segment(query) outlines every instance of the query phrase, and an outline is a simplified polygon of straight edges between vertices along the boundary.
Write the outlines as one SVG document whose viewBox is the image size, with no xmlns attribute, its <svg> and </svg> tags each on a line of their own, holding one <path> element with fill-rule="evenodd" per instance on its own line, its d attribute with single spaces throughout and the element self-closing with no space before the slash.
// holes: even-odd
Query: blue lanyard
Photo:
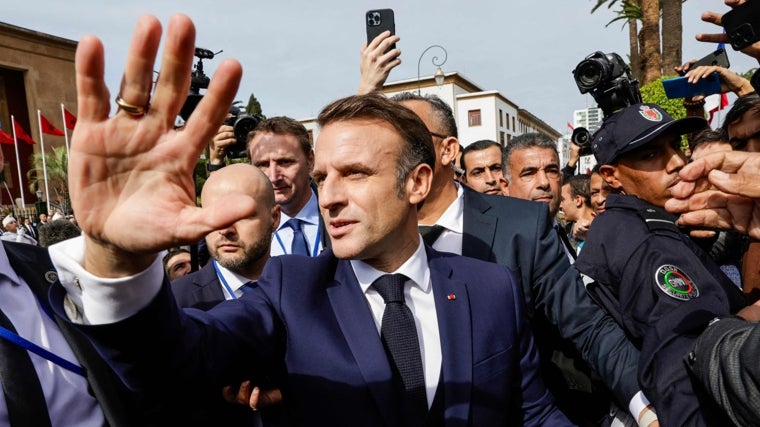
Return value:
<svg viewBox="0 0 760 427">
<path fill-rule="evenodd" d="M 83 377 L 85 376 L 84 371 L 81 367 L 76 364 L 71 362 L 32 342 L 27 340 L 16 333 L 4 327 L 0 326 L 0 337 L 5 339 L 16 345 L 34 353 L 50 361 L 63 368 Z M 40 306 L 50 318 L 54 321 L 54 318 L 48 309 L 44 304 L 40 303 Z"/>
<path fill-rule="evenodd" d="M 238 298 L 235 294 L 222 274 L 219 269 L 217 263 L 216 259 L 212 260 L 214 268 L 218 277 L 220 281 L 223 285 L 232 299 L 238 299 Z"/>
<path fill-rule="evenodd" d="M 318 224 L 317 228 L 317 232 L 314 247 L 312 251 L 312 257 L 316 257 L 318 254 L 319 246 L 321 242 L 320 237 L 321 239 L 321 228 Z M 275 233 L 275 237 L 282 250 L 283 254 L 288 254 L 288 253 L 280 236 L 279 235 L 279 229 Z"/>
</svg>

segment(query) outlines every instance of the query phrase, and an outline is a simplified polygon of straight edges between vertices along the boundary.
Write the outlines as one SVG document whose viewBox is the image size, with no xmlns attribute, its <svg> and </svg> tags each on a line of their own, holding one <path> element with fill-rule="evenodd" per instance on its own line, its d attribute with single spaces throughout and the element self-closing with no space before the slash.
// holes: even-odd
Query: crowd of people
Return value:
<svg viewBox="0 0 760 427">
<path fill-rule="evenodd" d="M 760 99 L 749 82 L 725 70 L 718 70 L 724 89 L 740 96 L 719 130 L 709 130 L 697 97 L 684 102 L 695 113 L 677 120 L 656 104 L 636 103 L 607 116 L 590 144 L 598 165 L 588 174 L 575 174 L 580 148 L 563 168 L 554 141 L 539 133 L 519 134 L 505 148 L 493 141 L 460 141 L 452 108 L 438 97 L 404 93 L 388 98 L 378 93 L 391 70 L 400 63 L 399 37 L 385 32 L 361 50 L 359 93 L 332 101 L 319 114 L 320 135 L 313 147 L 304 125 L 289 117 L 266 118 L 248 135 L 247 162 L 227 162 L 227 152 L 237 141 L 231 126 L 223 125 L 243 73 L 235 59 L 221 62 L 204 96 L 182 128 L 173 126 L 189 83 L 195 32 L 189 17 L 176 15 L 168 23 L 159 78 L 153 87 L 154 62 L 162 32 L 156 17 L 141 17 L 132 40 L 114 115 L 103 77 L 104 51 L 97 37 L 82 38 L 76 56 L 78 123 L 71 141 L 69 176 L 71 200 L 80 228 L 63 218 L 40 226 L 6 215 L 0 247 L 0 425 L 22 425 L 439 426 L 541 425 L 622 426 L 760 426 L 760 347 L 760 243 Z M 208 177 L 196 206 L 193 169 L 201 151 L 209 150 Z M 703 78 L 716 67 L 701 67 L 685 73 L 691 79 Z M 700 35 L 706 41 L 722 41 L 726 35 Z M 760 45 L 744 50 L 760 60 Z M 720 15 L 706 14 L 705 19 L 720 25 Z"/>
</svg>

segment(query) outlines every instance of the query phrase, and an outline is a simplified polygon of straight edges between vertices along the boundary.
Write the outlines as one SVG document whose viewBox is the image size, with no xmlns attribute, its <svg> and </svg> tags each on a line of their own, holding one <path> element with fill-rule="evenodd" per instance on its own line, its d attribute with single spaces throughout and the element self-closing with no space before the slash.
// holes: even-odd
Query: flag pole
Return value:
<svg viewBox="0 0 760 427">
<path fill-rule="evenodd" d="M 48 178 L 46 166 L 46 155 L 45 151 L 44 140 L 41 123 L 41 113 L 39 109 L 37 110 L 41 145 L 41 152 L 43 167 L 43 171 L 45 191 L 47 204 L 47 211 L 50 212 L 50 202 L 48 182 Z"/>
<path fill-rule="evenodd" d="M 20 161 L 17 138 L 16 130 L 15 119 L 14 115 L 11 115 L 13 130 L 14 146 L 15 150 L 18 173 L 20 191 L 21 201 L 22 199 L 22 204 L 25 208 L 25 202 L 22 177 Z"/>
<path fill-rule="evenodd" d="M 66 118 L 64 110 L 65 108 L 63 103 L 61 103 L 61 109 L 62 119 L 64 124 L 63 128 L 65 139 L 65 144 L 67 155 L 67 159 L 71 158 L 70 157 L 69 148 L 68 129 L 66 125 Z"/>
</svg>

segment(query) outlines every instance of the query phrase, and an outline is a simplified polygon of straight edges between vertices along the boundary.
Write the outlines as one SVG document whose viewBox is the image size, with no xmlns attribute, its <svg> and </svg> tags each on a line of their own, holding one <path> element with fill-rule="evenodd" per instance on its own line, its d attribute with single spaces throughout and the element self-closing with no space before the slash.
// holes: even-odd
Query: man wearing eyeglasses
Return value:
<svg viewBox="0 0 760 427">
<path fill-rule="evenodd" d="M 651 414 L 642 398 L 637 381 L 638 350 L 630 343 L 614 320 L 588 297 L 579 273 L 570 266 L 556 233 L 552 230 L 548 210 L 539 204 L 507 197 L 482 194 L 456 182 L 453 164 L 459 153 L 456 121 L 450 106 L 436 96 L 422 96 L 409 92 L 396 95 L 393 99 L 416 113 L 424 122 L 432 136 L 436 159 L 431 189 L 417 214 L 424 242 L 436 249 L 504 265 L 519 273 L 529 316 L 541 357 L 542 376 L 561 410 L 575 423 L 581 425 L 597 425 L 609 415 L 609 393 L 591 393 L 589 376 L 577 372 L 574 368 L 587 362 L 605 381 L 620 402 L 627 406 L 635 418 Z M 387 67 L 390 56 L 381 54 L 399 37 L 385 33 L 362 49 L 360 94 L 381 89 L 392 67 Z M 572 355 L 558 364 L 554 356 L 559 353 Z"/>
</svg>

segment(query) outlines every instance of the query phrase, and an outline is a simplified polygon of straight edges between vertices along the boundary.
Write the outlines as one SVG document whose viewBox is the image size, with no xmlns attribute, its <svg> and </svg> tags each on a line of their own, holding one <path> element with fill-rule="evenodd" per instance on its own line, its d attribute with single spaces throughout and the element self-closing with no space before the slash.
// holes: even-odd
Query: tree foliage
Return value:
<svg viewBox="0 0 760 427">
<path fill-rule="evenodd" d="M 629 58 L 633 74 L 644 84 L 654 81 L 664 74 L 670 74 L 674 68 L 682 63 L 682 3 L 686 0 L 597 0 L 590 13 L 594 13 L 604 5 L 616 15 L 606 26 L 623 20 L 629 28 Z"/>
<path fill-rule="evenodd" d="M 246 105 L 246 110 L 249 115 L 258 116 L 265 120 L 266 116 L 263 113 L 261 105 L 253 93 L 251 93 L 249 99 L 247 106 Z"/>
<path fill-rule="evenodd" d="M 33 193 L 39 189 L 45 193 L 45 170 L 47 174 L 48 191 L 51 198 L 51 203 L 59 205 L 61 211 L 65 213 L 69 212 L 70 202 L 68 191 L 68 155 L 65 146 L 54 147 L 45 154 L 45 163 L 43 168 L 43 153 L 34 153 L 30 159 L 30 169 L 27 173 L 27 181 L 29 186 L 29 190 Z"/>
<path fill-rule="evenodd" d="M 686 117 L 686 111 L 683 105 L 683 99 L 669 99 L 666 95 L 662 84 L 662 80 L 673 77 L 670 76 L 666 77 L 662 77 L 652 82 L 641 87 L 641 92 L 643 103 L 650 103 L 659 105 L 675 119 Z"/>
</svg>

